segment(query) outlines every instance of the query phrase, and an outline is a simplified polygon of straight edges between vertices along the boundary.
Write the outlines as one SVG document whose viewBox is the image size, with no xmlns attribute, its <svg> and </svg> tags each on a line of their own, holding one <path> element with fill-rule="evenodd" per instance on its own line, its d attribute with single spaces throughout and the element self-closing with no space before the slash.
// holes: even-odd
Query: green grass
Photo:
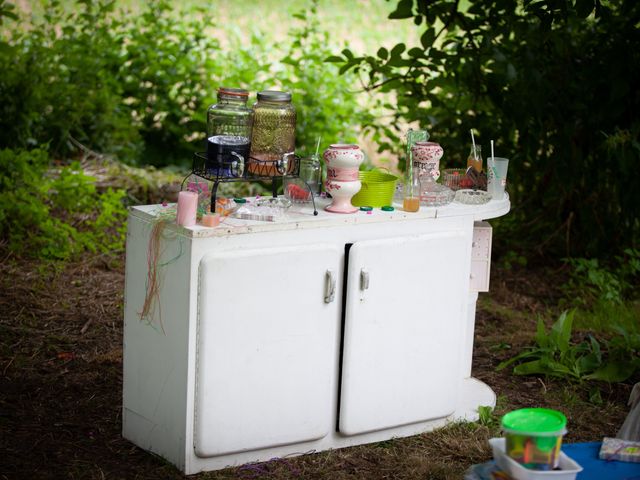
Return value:
<svg viewBox="0 0 640 480">
<path fill-rule="evenodd" d="M 396 2 L 383 0 L 319 0 L 318 9 L 321 26 L 331 32 L 331 40 L 333 48 L 340 49 L 346 46 L 359 53 L 374 54 L 381 45 L 389 48 L 399 42 L 418 45 L 420 36 L 424 27 L 418 29 L 411 21 L 387 20 L 389 13 L 395 9 Z M 294 21 L 293 14 L 310 8 L 312 0 L 290 0 L 286 2 L 279 0 L 235 0 L 231 2 L 224 0 L 187 0 L 174 3 L 177 16 L 181 11 L 201 8 L 213 13 L 217 21 L 212 30 L 212 34 L 222 40 L 231 33 L 238 33 L 249 38 L 251 31 L 260 31 L 264 33 L 266 41 L 275 42 L 283 41 L 289 28 Z M 137 0 L 116 0 L 117 8 L 135 12 L 141 9 L 142 3 Z M 20 2 L 17 7 L 25 13 L 32 13 L 39 17 L 42 10 L 40 3 Z M 72 0 L 63 0 L 62 4 L 69 10 L 76 8 L 76 2 Z"/>
<path fill-rule="evenodd" d="M 640 333 L 640 301 L 628 301 L 621 304 L 614 303 L 602 300 L 595 303 L 590 310 L 579 309 L 576 313 L 575 318 L 575 328 L 582 330 L 587 330 L 596 332 L 611 333 L 615 333 L 615 328 L 621 328 L 629 334 L 636 334 Z"/>
</svg>

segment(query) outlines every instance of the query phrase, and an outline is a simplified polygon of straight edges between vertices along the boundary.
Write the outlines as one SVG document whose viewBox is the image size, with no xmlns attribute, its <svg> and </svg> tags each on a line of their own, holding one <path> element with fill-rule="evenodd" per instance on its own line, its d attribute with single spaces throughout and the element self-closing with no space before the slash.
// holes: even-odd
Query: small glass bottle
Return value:
<svg viewBox="0 0 640 480">
<path fill-rule="evenodd" d="M 249 92 L 243 89 L 220 87 L 218 91 L 216 104 L 209 107 L 207 114 L 207 159 L 205 167 L 207 174 L 225 177 L 235 177 L 243 175 L 244 167 L 249 157 L 251 133 L 253 121 L 253 112 L 247 105 Z"/>
<path fill-rule="evenodd" d="M 251 138 L 251 158 L 257 160 L 263 164 L 249 164 L 249 172 L 254 174 L 271 176 L 284 173 L 276 171 L 275 162 L 281 160 L 285 154 L 293 154 L 295 150 L 296 111 L 294 106 L 291 102 L 291 93 L 270 90 L 257 93 L 257 102 L 253 105 L 254 119 L 254 125 Z M 290 173 L 294 166 L 294 162 L 290 162 L 285 173 Z M 263 162 L 267 162 L 266 169 Z"/>
<path fill-rule="evenodd" d="M 483 166 L 483 161 L 481 151 L 481 145 L 472 145 L 467 161 L 467 168 L 472 167 L 478 173 L 482 172 Z"/>
<path fill-rule="evenodd" d="M 421 186 L 417 168 L 406 173 L 404 192 L 403 205 L 403 210 L 407 212 L 417 212 L 420 207 L 420 202 Z"/>
</svg>

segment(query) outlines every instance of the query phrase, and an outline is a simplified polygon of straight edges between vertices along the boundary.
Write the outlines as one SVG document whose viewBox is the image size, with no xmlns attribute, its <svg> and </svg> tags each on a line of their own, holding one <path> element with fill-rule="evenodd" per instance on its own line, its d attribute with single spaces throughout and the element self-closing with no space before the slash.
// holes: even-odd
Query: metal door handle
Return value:
<svg viewBox="0 0 640 480">
<path fill-rule="evenodd" d="M 369 288 L 369 274 L 368 270 L 364 269 L 361 270 L 360 282 L 361 290 L 365 290 Z"/>
<path fill-rule="evenodd" d="M 324 302 L 329 303 L 333 302 L 335 298 L 336 280 L 333 270 L 327 270 L 326 273 L 325 289 L 325 293 Z"/>
</svg>

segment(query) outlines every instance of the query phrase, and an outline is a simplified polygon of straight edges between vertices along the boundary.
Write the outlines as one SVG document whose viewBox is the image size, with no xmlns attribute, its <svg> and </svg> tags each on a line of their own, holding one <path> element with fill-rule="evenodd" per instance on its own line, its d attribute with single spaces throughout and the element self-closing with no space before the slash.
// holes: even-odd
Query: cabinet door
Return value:
<svg viewBox="0 0 640 480">
<path fill-rule="evenodd" d="M 340 433 L 351 435 L 443 417 L 453 413 L 456 407 L 459 383 L 460 334 L 468 288 L 468 253 L 464 256 L 466 241 L 463 232 L 453 232 L 355 243 L 349 251 L 339 426 Z"/>
<path fill-rule="evenodd" d="M 331 285 L 331 275 L 338 277 L 342 252 L 337 247 L 329 245 L 311 245 L 303 247 L 273 248 L 208 253 L 201 262 L 199 276 L 198 346 L 197 357 L 194 440 L 196 455 L 204 457 L 319 439 L 327 435 L 332 428 L 332 401 L 334 393 L 337 351 L 337 330 L 339 322 L 339 300 L 325 299 Z"/>
</svg>

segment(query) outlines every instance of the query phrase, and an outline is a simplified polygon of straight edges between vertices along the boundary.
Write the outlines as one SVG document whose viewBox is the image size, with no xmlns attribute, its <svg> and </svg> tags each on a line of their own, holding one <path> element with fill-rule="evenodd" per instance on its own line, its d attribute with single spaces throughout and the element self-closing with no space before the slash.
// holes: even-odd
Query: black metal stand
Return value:
<svg viewBox="0 0 640 480">
<path fill-rule="evenodd" d="M 207 165 L 207 152 L 194 153 L 192 173 L 202 178 L 213 182 L 211 197 L 211 211 L 215 212 L 217 190 L 220 183 L 263 181 L 270 181 L 272 186 L 272 196 L 277 198 L 278 178 L 283 181 L 285 177 L 294 178 L 299 178 L 300 158 L 292 154 L 276 161 L 264 161 L 250 157 L 245 164 L 235 160 L 231 162 L 220 162 L 212 167 Z M 302 181 L 309 191 L 313 206 L 314 215 L 318 215 L 313 192 L 307 182 Z"/>
</svg>

